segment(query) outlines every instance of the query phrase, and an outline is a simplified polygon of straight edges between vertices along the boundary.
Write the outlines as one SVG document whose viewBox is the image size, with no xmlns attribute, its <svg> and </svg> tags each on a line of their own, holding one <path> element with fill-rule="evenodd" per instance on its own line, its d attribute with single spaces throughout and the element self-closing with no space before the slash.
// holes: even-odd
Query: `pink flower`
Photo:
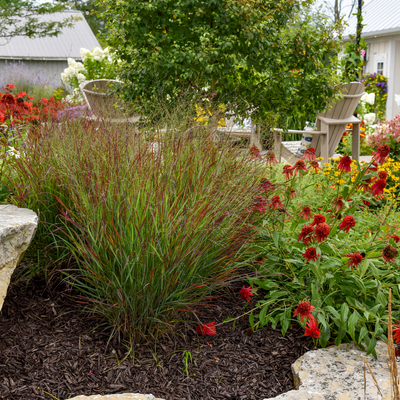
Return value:
<svg viewBox="0 0 400 400">
<path fill-rule="evenodd" d="M 365 51 L 363 48 L 360 53 L 363 58 L 365 55 Z"/>
</svg>

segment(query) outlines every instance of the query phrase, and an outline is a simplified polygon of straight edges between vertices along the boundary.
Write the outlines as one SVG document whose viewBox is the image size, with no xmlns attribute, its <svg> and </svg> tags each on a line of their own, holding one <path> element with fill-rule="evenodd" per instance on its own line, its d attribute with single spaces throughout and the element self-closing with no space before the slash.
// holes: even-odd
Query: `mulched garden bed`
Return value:
<svg viewBox="0 0 400 400">
<path fill-rule="evenodd" d="M 146 394 L 150 393 L 167 400 L 200 400 L 211 399 L 260 400 L 277 396 L 294 388 L 290 365 L 305 352 L 314 348 L 312 340 L 303 336 L 305 331 L 296 323 L 284 338 L 280 331 L 266 327 L 249 336 L 245 331 L 249 327 L 247 316 L 238 320 L 234 330 L 232 322 L 217 326 L 217 336 L 199 336 L 195 330 L 197 324 L 193 315 L 188 314 L 187 319 L 190 323 L 182 324 L 175 334 L 166 335 L 155 343 L 142 344 L 134 347 L 134 356 L 125 358 L 128 349 L 114 338 L 108 343 L 109 331 L 105 331 L 100 320 L 80 311 L 80 306 L 59 288 L 52 291 L 52 298 L 42 281 L 35 279 L 27 286 L 23 283 L 11 285 L 0 315 L 0 398 L 9 400 L 52 399 L 57 398 L 62 400 L 79 395 L 105 394 L 133 392 Z M 214 321 L 218 324 L 228 317 L 234 317 L 242 314 L 245 301 L 239 297 L 240 284 L 236 284 L 206 305 L 195 310 L 203 324 Z M 188 358 L 188 376 L 184 371 L 184 361 L 185 351 L 191 351 L 192 361 Z"/>
</svg>

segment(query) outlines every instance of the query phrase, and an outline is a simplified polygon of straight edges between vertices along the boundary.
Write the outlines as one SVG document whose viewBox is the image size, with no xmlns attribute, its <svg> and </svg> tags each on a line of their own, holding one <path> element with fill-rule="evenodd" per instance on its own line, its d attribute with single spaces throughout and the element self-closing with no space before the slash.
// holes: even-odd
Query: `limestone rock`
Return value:
<svg viewBox="0 0 400 400">
<path fill-rule="evenodd" d="M 356 344 L 343 344 L 307 352 L 292 365 L 292 371 L 296 389 L 275 397 L 274 400 L 309 400 L 313 399 L 336 400 L 364 400 L 364 366 L 363 357 L 365 357 L 378 383 L 384 397 L 382 398 L 378 393 L 370 373 L 367 368 L 366 377 L 366 395 L 365 400 L 390 400 L 390 375 L 387 363 L 388 359 L 387 346 L 384 342 L 380 341 L 376 345 L 377 361 L 372 355 L 367 356 Z"/>
<path fill-rule="evenodd" d="M 130 393 L 127 393 L 123 394 L 102 395 L 82 396 L 84 395 L 78 396 L 67 400 L 121 400 L 119 399 L 128 400 L 162 400 L 164 399 L 155 398 L 153 395 L 149 394 L 146 395 L 142 394 L 133 393 L 129 394 Z"/>
<path fill-rule="evenodd" d="M 38 220 L 36 213 L 31 210 L 21 208 L 11 205 L 0 205 L 0 310 L 1 310 L 7 291 L 10 282 L 11 276 L 29 245 L 36 231 Z"/>
</svg>

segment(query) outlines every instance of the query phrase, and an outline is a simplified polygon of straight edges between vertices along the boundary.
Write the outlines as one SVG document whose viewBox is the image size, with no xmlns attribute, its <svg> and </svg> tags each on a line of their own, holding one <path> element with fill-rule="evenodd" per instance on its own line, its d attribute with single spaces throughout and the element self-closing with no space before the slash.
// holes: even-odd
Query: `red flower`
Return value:
<svg viewBox="0 0 400 400">
<path fill-rule="evenodd" d="M 309 236 L 310 234 L 314 232 L 314 230 L 312 226 L 310 225 L 304 225 L 298 238 L 298 242 L 299 241 L 303 240 L 303 243 L 306 245 L 312 241 L 312 237 Z"/>
<path fill-rule="evenodd" d="M 260 185 L 261 193 L 266 192 L 272 190 L 274 190 L 275 187 L 274 186 L 268 179 L 262 177 Z"/>
<path fill-rule="evenodd" d="M 382 251 L 382 255 L 385 260 L 385 263 L 393 261 L 394 259 L 398 254 L 398 250 L 391 245 L 389 243 Z"/>
<path fill-rule="evenodd" d="M 371 192 L 373 196 L 377 196 L 383 193 L 383 192 L 386 187 L 386 180 L 382 179 L 379 179 L 375 181 L 371 188 Z"/>
<path fill-rule="evenodd" d="M 395 235 L 387 235 L 387 237 L 394 239 L 394 240 L 397 244 L 400 240 L 399 236 L 398 236 L 394 234 Z"/>
<path fill-rule="evenodd" d="M 318 256 L 319 257 L 321 256 L 316 253 L 316 249 L 312 247 L 310 248 L 308 248 L 304 254 L 302 254 L 303 257 L 307 259 L 307 263 L 311 260 L 316 261 Z"/>
<path fill-rule="evenodd" d="M 379 171 L 378 174 L 379 178 L 385 180 L 387 179 L 388 175 L 389 174 L 385 171 Z"/>
<path fill-rule="evenodd" d="M 347 233 L 348 233 L 351 228 L 355 226 L 356 222 L 353 216 L 346 216 L 340 224 L 338 225 L 339 229 L 341 229 Z"/>
<path fill-rule="evenodd" d="M 317 171 L 318 171 L 320 167 L 319 168 L 319 163 L 316 161 L 312 161 L 310 164 L 310 166 L 314 168 L 315 169 L 315 173 L 317 173 Z"/>
<path fill-rule="evenodd" d="M 196 330 L 198 334 L 203 336 L 208 335 L 212 336 L 216 334 L 216 331 L 215 322 L 213 322 L 206 324 L 202 324 L 196 327 Z"/>
<path fill-rule="evenodd" d="M 278 195 L 274 195 L 271 200 L 270 207 L 274 209 L 278 209 L 283 208 L 283 205 L 280 200 L 280 196 Z"/>
<path fill-rule="evenodd" d="M 311 225 L 311 226 L 318 225 L 318 224 L 326 222 L 326 220 L 325 216 L 324 216 L 320 214 L 316 214 L 315 216 L 314 214 L 314 220 Z"/>
<path fill-rule="evenodd" d="M 291 188 L 290 193 L 291 198 L 293 198 L 297 197 L 296 192 L 293 188 L 292 190 Z"/>
<path fill-rule="evenodd" d="M 386 144 L 379 146 L 375 153 L 371 156 L 377 161 L 378 164 L 382 164 L 384 163 L 387 156 L 389 155 L 390 151 L 390 146 L 389 146 Z"/>
<path fill-rule="evenodd" d="M 400 341 L 400 321 L 398 320 L 397 319 L 398 324 L 393 324 L 393 327 L 397 327 L 392 329 L 393 335 L 393 340 L 397 343 L 399 343 Z"/>
<path fill-rule="evenodd" d="M 7 85 L 10 89 L 14 89 L 15 86 L 12 84 L 8 85 Z"/>
<path fill-rule="evenodd" d="M 249 157 L 254 160 L 255 159 L 262 159 L 260 151 L 256 145 L 255 147 L 255 145 L 251 147 L 249 151 Z"/>
<path fill-rule="evenodd" d="M 351 170 L 352 159 L 348 156 L 343 156 L 345 157 L 342 157 L 338 165 L 338 169 L 344 172 L 350 172 Z"/>
<path fill-rule="evenodd" d="M 319 337 L 321 333 L 318 327 L 318 323 L 315 319 L 311 319 L 310 321 L 306 323 L 305 333 L 304 336 L 309 336 L 313 338 L 317 338 Z"/>
<path fill-rule="evenodd" d="M 278 164 L 278 162 L 275 155 L 272 151 L 268 151 L 266 154 L 266 165 L 270 165 L 270 166 Z"/>
<path fill-rule="evenodd" d="M 362 200 L 363 204 L 368 207 L 369 206 L 370 202 L 366 200 Z"/>
<path fill-rule="evenodd" d="M 265 198 L 261 196 L 257 196 L 254 200 L 254 204 L 252 210 L 253 211 L 259 211 L 261 215 L 262 214 L 265 212 L 265 208 L 267 204 Z"/>
<path fill-rule="evenodd" d="M 369 167 L 367 172 L 374 172 L 378 170 L 378 165 L 375 161 L 373 162 L 372 163 L 370 167 Z"/>
<path fill-rule="evenodd" d="M 325 240 L 328 236 L 330 232 L 330 228 L 328 224 L 324 222 L 317 225 L 315 229 L 315 237 L 318 242 L 321 242 Z"/>
<path fill-rule="evenodd" d="M 251 297 L 252 296 L 254 296 L 254 293 L 252 293 L 253 288 L 250 286 L 247 288 L 246 289 L 244 285 L 243 287 L 240 291 L 240 297 L 244 299 L 248 302 L 250 303 Z"/>
<path fill-rule="evenodd" d="M 339 212 L 343 209 L 344 204 L 342 196 L 338 196 L 340 197 L 334 199 L 334 205 L 338 213 Z"/>
<path fill-rule="evenodd" d="M 312 161 L 316 161 L 315 153 L 315 149 L 312 147 L 310 147 L 306 149 L 302 158 L 306 160 Z"/>
<path fill-rule="evenodd" d="M 311 217 L 311 211 L 310 207 L 306 206 L 307 207 L 302 207 L 302 212 L 300 214 L 301 218 L 302 216 L 304 220 L 306 220 Z"/>
<path fill-rule="evenodd" d="M 300 302 L 293 315 L 293 318 L 300 314 L 301 321 L 304 322 L 304 319 L 309 320 L 307 319 L 313 320 L 314 318 L 311 312 L 316 308 L 310 304 L 310 303 L 306 301 L 301 301 L 303 302 Z"/>
<path fill-rule="evenodd" d="M 358 253 L 344 255 L 346 256 L 344 257 L 350 257 L 348 267 L 352 267 L 351 268 L 353 271 L 353 266 L 357 267 L 362 261 L 363 260 L 363 256 L 357 252 Z"/>
<path fill-rule="evenodd" d="M 285 174 L 286 178 L 286 179 L 290 179 L 293 175 L 294 171 L 293 167 L 290 165 L 285 165 L 283 168 L 283 173 Z"/>
<path fill-rule="evenodd" d="M 303 171 L 307 172 L 308 170 L 304 161 L 305 160 L 299 160 L 294 164 L 293 169 L 296 172 L 294 173 L 299 172 L 300 176 L 301 174 L 302 176 L 301 171 Z"/>
</svg>

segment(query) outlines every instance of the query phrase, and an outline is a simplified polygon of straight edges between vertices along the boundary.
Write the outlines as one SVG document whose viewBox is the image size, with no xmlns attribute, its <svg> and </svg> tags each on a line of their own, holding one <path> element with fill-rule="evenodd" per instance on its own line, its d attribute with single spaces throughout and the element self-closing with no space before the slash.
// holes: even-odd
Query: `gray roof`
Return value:
<svg viewBox="0 0 400 400">
<path fill-rule="evenodd" d="M 363 22 L 364 26 L 362 36 L 366 38 L 377 36 L 382 36 L 400 32 L 400 0 L 372 0 L 364 6 L 362 11 L 363 17 Z M 354 14 L 348 21 L 349 25 L 344 34 L 344 39 L 348 38 L 349 33 L 355 36 L 356 33 L 357 19 Z"/>
<path fill-rule="evenodd" d="M 61 12 L 39 16 L 39 21 L 61 21 L 74 15 L 79 15 L 81 20 L 74 22 L 73 28 L 64 28 L 58 36 L 54 37 L 47 37 L 31 39 L 23 36 L 14 37 L 9 42 L 4 45 L 0 41 L 0 59 L 21 59 L 44 60 L 65 60 L 69 57 L 75 59 L 81 59 L 80 48 L 86 48 L 90 50 L 97 46 L 100 47 L 98 41 L 87 22 L 82 13 L 74 10 Z"/>
</svg>

